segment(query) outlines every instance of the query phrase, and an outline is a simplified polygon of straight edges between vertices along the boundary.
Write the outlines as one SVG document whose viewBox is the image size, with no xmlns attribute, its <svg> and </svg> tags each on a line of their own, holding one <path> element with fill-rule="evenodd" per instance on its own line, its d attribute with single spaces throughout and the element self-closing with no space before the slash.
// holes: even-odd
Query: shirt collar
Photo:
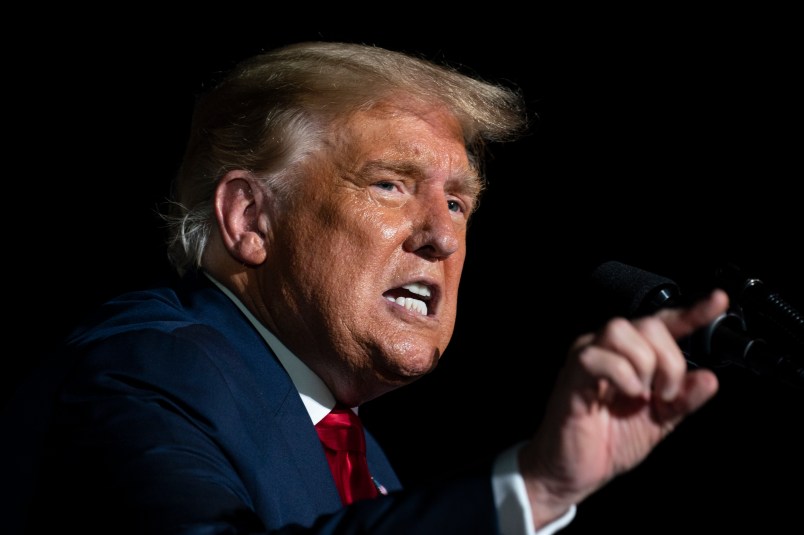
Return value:
<svg viewBox="0 0 804 535">
<path fill-rule="evenodd" d="M 286 347 L 279 339 L 260 322 L 232 292 L 208 273 L 203 273 L 237 306 L 260 334 L 275 354 L 301 396 L 302 401 L 313 423 L 316 424 L 328 414 L 336 404 L 335 398 L 323 381 L 303 362 Z"/>
</svg>

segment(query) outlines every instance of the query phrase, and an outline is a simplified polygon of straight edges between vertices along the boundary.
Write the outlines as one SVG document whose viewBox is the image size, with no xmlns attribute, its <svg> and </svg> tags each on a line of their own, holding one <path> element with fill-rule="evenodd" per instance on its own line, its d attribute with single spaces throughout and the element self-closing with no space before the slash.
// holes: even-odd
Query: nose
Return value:
<svg viewBox="0 0 804 535">
<path fill-rule="evenodd" d="M 461 220 L 461 215 L 450 210 L 448 200 L 442 195 L 438 195 L 437 198 L 421 206 L 413 223 L 411 233 L 404 244 L 404 249 L 408 252 L 414 252 L 425 258 L 432 260 L 439 260 L 447 258 L 459 250 L 465 235 L 465 222 Z"/>
</svg>

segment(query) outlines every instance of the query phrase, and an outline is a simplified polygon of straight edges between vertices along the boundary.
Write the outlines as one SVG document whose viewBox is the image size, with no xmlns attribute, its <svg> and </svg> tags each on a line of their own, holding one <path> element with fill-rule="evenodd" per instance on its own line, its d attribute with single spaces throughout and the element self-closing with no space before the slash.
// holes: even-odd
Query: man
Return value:
<svg viewBox="0 0 804 535">
<path fill-rule="evenodd" d="M 176 285 L 127 294 L 111 301 L 69 337 L 63 354 L 56 356 L 51 424 L 45 429 L 36 489 L 27 512 L 32 532 L 78 529 L 83 533 L 504 533 L 551 533 L 572 521 L 577 505 L 611 479 L 635 466 L 684 418 L 716 394 L 717 380 L 709 370 L 688 371 L 675 340 L 712 321 L 728 307 L 722 291 L 685 310 L 669 310 L 631 322 L 619 318 L 574 342 L 541 425 L 533 440 L 506 449 L 485 472 L 422 488 L 404 489 L 372 435 L 365 435 L 369 471 L 375 486 L 354 500 L 338 487 L 317 427 L 333 408 L 354 408 L 430 373 L 446 350 L 455 326 L 458 288 L 466 252 L 466 228 L 484 187 L 483 162 L 485 143 L 510 140 L 526 126 L 521 99 L 512 91 L 406 55 L 367 46 L 338 43 L 301 43 L 247 59 L 198 103 L 168 222 L 170 227 L 169 255 L 181 278 Z"/>
</svg>

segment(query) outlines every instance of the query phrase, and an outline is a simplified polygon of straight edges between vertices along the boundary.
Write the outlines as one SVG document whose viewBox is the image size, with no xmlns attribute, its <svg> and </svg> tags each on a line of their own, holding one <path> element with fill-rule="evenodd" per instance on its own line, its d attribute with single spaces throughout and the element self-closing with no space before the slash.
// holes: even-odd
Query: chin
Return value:
<svg viewBox="0 0 804 535">
<path fill-rule="evenodd" d="M 414 354 L 409 353 L 396 356 L 386 361 L 387 366 L 391 376 L 395 377 L 400 384 L 408 384 L 432 372 L 436 367 L 440 359 L 442 351 L 436 347 L 427 352 L 421 351 Z"/>
</svg>

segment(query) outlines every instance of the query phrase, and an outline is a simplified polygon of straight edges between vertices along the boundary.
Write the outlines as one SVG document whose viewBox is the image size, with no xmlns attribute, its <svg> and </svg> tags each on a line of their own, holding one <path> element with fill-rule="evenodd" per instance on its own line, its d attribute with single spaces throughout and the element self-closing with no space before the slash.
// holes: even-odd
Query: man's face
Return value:
<svg viewBox="0 0 804 535">
<path fill-rule="evenodd" d="M 459 281 L 465 257 L 467 222 L 479 194 L 479 178 L 469 164 L 460 129 L 452 117 L 437 109 L 403 109 L 386 107 L 357 113 L 333 132 L 326 150 L 309 165 L 298 197 L 274 225 L 266 266 L 269 314 L 280 338 L 321 377 L 342 401 L 361 402 L 431 372 L 446 348 L 454 329 Z"/>
</svg>

